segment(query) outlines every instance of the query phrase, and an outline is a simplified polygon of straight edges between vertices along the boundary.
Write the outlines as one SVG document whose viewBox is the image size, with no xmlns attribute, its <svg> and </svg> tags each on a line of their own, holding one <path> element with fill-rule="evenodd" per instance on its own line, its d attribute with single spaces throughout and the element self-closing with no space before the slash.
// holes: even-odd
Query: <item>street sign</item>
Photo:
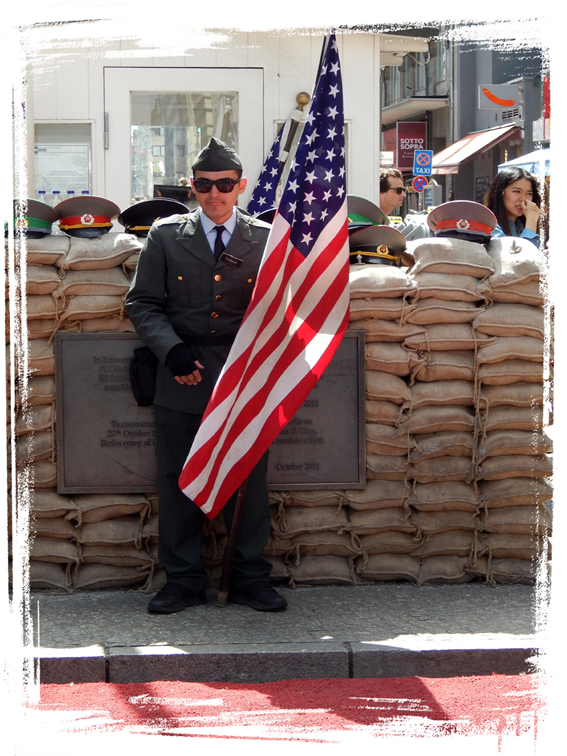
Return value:
<svg viewBox="0 0 567 756">
<path fill-rule="evenodd" d="M 429 150 L 416 150 L 414 153 L 414 159 L 413 172 L 414 176 L 430 176 L 431 174 L 433 151 Z"/>
<path fill-rule="evenodd" d="M 415 191 L 420 192 L 424 191 L 425 188 L 428 184 L 428 179 L 423 176 L 418 176 L 413 179 L 412 185 Z"/>
</svg>

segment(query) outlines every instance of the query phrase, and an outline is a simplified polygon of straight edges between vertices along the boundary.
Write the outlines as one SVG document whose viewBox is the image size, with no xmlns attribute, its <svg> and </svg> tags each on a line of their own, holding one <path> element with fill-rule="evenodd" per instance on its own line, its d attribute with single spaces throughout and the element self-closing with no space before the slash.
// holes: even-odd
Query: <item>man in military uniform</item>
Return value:
<svg viewBox="0 0 567 756">
<path fill-rule="evenodd" d="M 269 225 L 251 218 L 236 207 L 237 199 L 247 186 L 237 152 L 213 138 L 197 157 L 193 167 L 192 185 L 200 207 L 184 215 L 174 215 L 152 224 L 125 305 L 140 337 L 158 358 L 155 404 L 159 483 L 159 560 L 165 568 L 167 583 L 149 602 L 148 612 L 171 613 L 192 605 L 204 604 L 207 579 L 201 556 L 202 512 L 179 488 L 178 480 L 209 399 L 249 303 L 269 231 Z M 262 611 L 284 610 L 288 603 L 268 584 L 271 563 L 261 556 L 270 534 L 270 513 L 266 481 L 267 454 L 249 476 L 228 600 Z M 236 498 L 236 491 L 223 510 L 226 527 L 230 529 Z"/>
</svg>

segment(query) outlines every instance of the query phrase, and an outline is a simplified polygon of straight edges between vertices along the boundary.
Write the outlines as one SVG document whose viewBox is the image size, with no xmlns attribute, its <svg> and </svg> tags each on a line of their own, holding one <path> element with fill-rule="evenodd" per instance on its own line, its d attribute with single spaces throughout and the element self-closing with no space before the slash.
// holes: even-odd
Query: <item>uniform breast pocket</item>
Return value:
<svg viewBox="0 0 567 756">
<path fill-rule="evenodd" d="M 167 281 L 167 296 L 170 301 L 177 301 L 184 304 L 189 304 L 190 296 L 190 292 L 188 276 L 174 271 L 169 273 Z"/>
<path fill-rule="evenodd" d="M 256 281 L 257 275 L 257 265 L 251 264 L 251 261 L 245 261 L 241 267 L 233 270 L 231 293 L 231 304 L 235 309 L 242 310 L 246 310 L 251 298 Z"/>
</svg>

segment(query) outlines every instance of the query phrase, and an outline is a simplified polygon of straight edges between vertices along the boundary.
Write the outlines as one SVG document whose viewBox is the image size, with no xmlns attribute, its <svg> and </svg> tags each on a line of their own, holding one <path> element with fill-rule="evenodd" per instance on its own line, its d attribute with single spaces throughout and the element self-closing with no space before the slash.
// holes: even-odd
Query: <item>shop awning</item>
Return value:
<svg viewBox="0 0 567 756">
<path fill-rule="evenodd" d="M 432 174 L 453 174 L 458 173 L 461 164 L 488 150 L 506 139 L 517 138 L 520 134 L 520 128 L 514 124 L 502 126 L 482 131 L 470 133 L 465 137 L 433 156 L 432 169 Z"/>
<path fill-rule="evenodd" d="M 426 111 L 431 111 L 449 106 L 449 100 L 447 96 L 437 96 L 433 97 L 419 96 L 414 96 L 383 108 L 381 114 L 382 124 L 385 126 Z"/>
<path fill-rule="evenodd" d="M 514 166 L 523 168 L 533 174 L 540 175 L 543 173 L 546 177 L 550 176 L 551 148 L 544 148 L 516 158 L 509 161 L 498 166 L 499 171 L 505 168 Z"/>
</svg>

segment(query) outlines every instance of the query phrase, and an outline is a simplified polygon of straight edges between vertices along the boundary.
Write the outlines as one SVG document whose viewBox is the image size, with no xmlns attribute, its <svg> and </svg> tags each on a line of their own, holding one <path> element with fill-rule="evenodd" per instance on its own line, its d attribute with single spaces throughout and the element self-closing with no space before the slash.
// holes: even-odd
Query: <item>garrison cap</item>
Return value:
<svg viewBox="0 0 567 756">
<path fill-rule="evenodd" d="M 100 236 L 108 232 L 112 227 L 111 219 L 116 218 L 120 213 L 120 208 L 114 203 L 104 198 L 88 195 L 64 200 L 55 207 L 59 220 L 60 229 L 72 237 L 90 238 Z"/>
<path fill-rule="evenodd" d="M 118 220 L 120 224 L 124 226 L 127 233 L 131 233 L 139 237 L 146 237 L 151 226 L 156 220 L 178 214 L 186 215 L 187 211 L 186 205 L 171 199 L 161 198 L 156 198 L 138 202 L 130 206 L 119 215 Z"/>
<path fill-rule="evenodd" d="M 349 235 L 350 259 L 351 264 L 364 263 L 394 265 L 398 265 L 406 246 L 405 237 L 398 230 L 386 225 L 371 225 L 354 231 Z"/>
<path fill-rule="evenodd" d="M 387 217 L 379 207 L 369 200 L 353 195 L 347 195 L 348 231 L 352 232 L 370 225 L 381 225 L 389 223 Z"/>
<path fill-rule="evenodd" d="M 31 239 L 35 239 L 42 238 L 52 232 L 52 225 L 58 218 L 56 211 L 50 205 L 34 199 L 30 198 L 23 200 L 13 200 L 13 219 L 14 230 L 19 232 Z M 5 231 L 7 234 L 7 226 L 5 226 Z"/>
<path fill-rule="evenodd" d="M 497 220 L 493 213 L 486 207 L 478 202 L 463 200 L 447 202 L 438 206 L 428 215 L 427 222 L 429 227 L 436 236 L 462 239 L 479 243 L 484 243 L 490 239 L 492 231 L 496 228 Z"/>
<path fill-rule="evenodd" d="M 235 151 L 223 142 L 213 137 L 205 147 L 199 152 L 195 161 L 192 166 L 193 173 L 197 170 L 212 172 L 216 171 L 237 170 L 243 170 L 242 164 L 238 155 Z"/>
</svg>

